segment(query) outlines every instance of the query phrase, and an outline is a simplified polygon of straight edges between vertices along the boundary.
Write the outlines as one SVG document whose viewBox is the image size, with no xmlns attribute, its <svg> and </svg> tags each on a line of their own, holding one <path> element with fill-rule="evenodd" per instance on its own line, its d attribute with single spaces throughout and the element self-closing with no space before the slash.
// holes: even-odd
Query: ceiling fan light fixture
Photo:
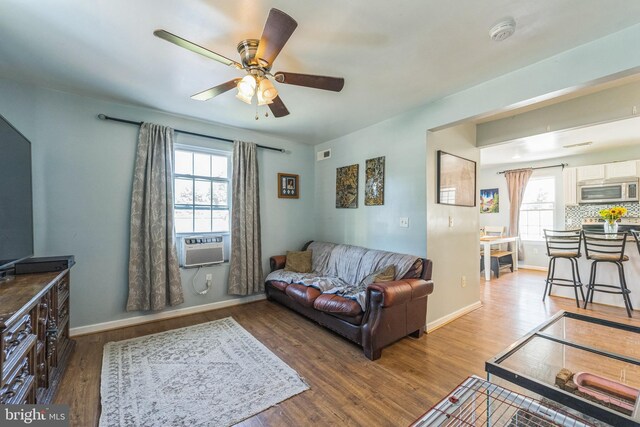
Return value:
<svg viewBox="0 0 640 427">
<path fill-rule="evenodd" d="M 249 99 L 253 97 L 256 89 L 256 78 L 252 75 L 247 75 L 243 77 L 237 85 L 238 93 Z"/>
<path fill-rule="evenodd" d="M 252 103 L 252 96 L 249 97 L 245 95 L 239 91 L 236 95 L 236 98 L 247 104 L 251 105 Z"/>
<path fill-rule="evenodd" d="M 270 104 L 274 103 L 272 99 L 268 99 L 264 97 L 262 92 L 259 89 L 256 93 L 257 96 L 258 106 L 262 106 Z"/>
<path fill-rule="evenodd" d="M 273 100 L 278 96 L 278 92 L 269 79 L 265 78 L 260 80 L 257 92 L 258 97 L 259 105 L 269 104 L 273 102 Z M 263 104 L 259 104 L 262 98 Z"/>
</svg>

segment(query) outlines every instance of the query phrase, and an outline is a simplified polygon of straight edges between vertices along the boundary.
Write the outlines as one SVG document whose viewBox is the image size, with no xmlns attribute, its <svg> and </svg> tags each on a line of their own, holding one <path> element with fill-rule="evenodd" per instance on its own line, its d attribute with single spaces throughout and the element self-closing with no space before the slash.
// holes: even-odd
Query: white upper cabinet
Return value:
<svg viewBox="0 0 640 427">
<path fill-rule="evenodd" d="M 563 188 L 564 202 L 565 206 L 570 206 L 577 205 L 577 168 L 567 167 L 563 169 Z"/>
<path fill-rule="evenodd" d="M 605 179 L 605 164 L 600 164 L 598 165 L 583 166 L 577 168 L 577 182 L 589 180 Z"/>
<path fill-rule="evenodd" d="M 638 172 L 637 167 L 637 161 L 626 161 L 622 162 L 610 163 L 605 165 L 605 178 L 608 179 L 636 177 Z"/>
</svg>

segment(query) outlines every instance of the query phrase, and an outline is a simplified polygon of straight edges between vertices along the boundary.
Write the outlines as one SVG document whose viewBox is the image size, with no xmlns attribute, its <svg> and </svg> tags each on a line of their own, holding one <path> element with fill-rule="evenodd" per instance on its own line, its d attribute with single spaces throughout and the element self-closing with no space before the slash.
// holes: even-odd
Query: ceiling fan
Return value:
<svg viewBox="0 0 640 427">
<path fill-rule="evenodd" d="M 289 112 L 279 96 L 277 91 L 269 77 L 279 83 L 301 86 L 338 92 L 342 90 L 344 83 L 343 78 L 285 72 L 278 71 L 272 74 L 271 69 L 274 61 L 298 25 L 296 21 L 285 13 L 273 7 L 270 11 L 260 40 L 254 39 L 244 39 L 238 44 L 237 49 L 241 57 L 241 64 L 235 61 L 162 29 L 154 31 L 154 35 L 179 46 L 224 64 L 245 71 L 248 75 L 218 85 L 192 96 L 192 99 L 205 101 L 228 91 L 235 87 L 238 91 L 236 97 L 246 103 L 251 104 L 255 93 L 259 105 L 268 105 L 274 117 L 285 117 Z"/>
</svg>

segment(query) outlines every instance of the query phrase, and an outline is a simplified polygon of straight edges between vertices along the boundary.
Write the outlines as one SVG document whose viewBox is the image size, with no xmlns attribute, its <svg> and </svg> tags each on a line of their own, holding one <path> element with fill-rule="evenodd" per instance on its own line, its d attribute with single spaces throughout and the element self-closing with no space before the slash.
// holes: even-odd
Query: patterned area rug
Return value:
<svg viewBox="0 0 640 427">
<path fill-rule="evenodd" d="M 124 341 L 108 343 L 104 346 L 101 391 L 102 412 L 99 426 L 226 426 L 235 424 L 309 388 L 300 376 L 230 317 L 224 319 Z"/>
</svg>

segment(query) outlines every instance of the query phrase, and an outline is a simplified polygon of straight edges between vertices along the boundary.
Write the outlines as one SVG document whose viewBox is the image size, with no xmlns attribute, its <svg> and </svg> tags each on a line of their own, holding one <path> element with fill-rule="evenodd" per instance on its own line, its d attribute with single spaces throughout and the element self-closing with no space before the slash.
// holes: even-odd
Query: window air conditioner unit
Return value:
<svg viewBox="0 0 640 427">
<path fill-rule="evenodd" d="M 224 251 L 222 237 L 185 237 L 183 240 L 183 247 L 181 261 L 181 266 L 186 268 L 203 266 L 213 264 L 218 264 L 224 262 Z"/>
</svg>

